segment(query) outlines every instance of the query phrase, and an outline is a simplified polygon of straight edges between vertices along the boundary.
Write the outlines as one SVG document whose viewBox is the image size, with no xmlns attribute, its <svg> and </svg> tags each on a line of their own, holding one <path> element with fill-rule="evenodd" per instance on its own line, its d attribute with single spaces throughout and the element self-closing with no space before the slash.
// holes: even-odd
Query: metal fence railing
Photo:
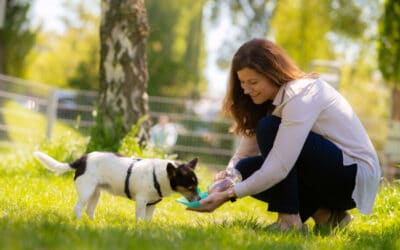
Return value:
<svg viewBox="0 0 400 250">
<path fill-rule="evenodd" d="M 93 117 L 94 107 L 97 97 L 97 92 L 91 91 L 81 91 L 61 89 L 0 74 L 0 149 L 35 145 L 45 138 L 52 138 L 57 132 L 57 126 L 62 125 L 84 135 L 89 135 L 90 128 L 94 125 Z M 175 124 L 178 132 L 178 138 L 171 151 L 183 159 L 196 156 L 200 158 L 202 163 L 218 168 L 223 168 L 229 160 L 236 144 L 235 137 L 227 132 L 232 122 L 220 116 L 221 99 L 204 98 L 200 100 L 177 98 L 150 96 L 149 103 L 150 117 L 152 124 L 156 123 L 160 115 L 168 115 L 171 122 Z M 398 163 L 400 159 L 398 125 L 392 127 L 387 137 L 382 135 L 382 129 L 386 124 L 380 120 L 373 117 L 360 117 L 378 151 L 385 172 L 391 172 L 384 167 L 392 162 Z"/>
<path fill-rule="evenodd" d="M 89 130 L 94 123 L 93 116 L 97 93 L 93 91 L 81 91 L 61 89 L 38 83 L 29 82 L 21 79 L 7 76 L 0 74 L 0 147 L 32 145 L 39 142 L 37 138 L 52 138 L 56 122 L 71 128 L 84 135 L 88 135 Z M 171 150 L 178 155 L 180 159 L 195 156 L 200 157 L 202 163 L 212 165 L 217 168 L 225 166 L 231 155 L 235 142 L 234 135 L 226 133 L 231 124 L 228 120 L 221 118 L 219 114 L 220 100 L 216 99 L 205 98 L 198 101 L 188 99 L 150 96 L 149 101 L 151 122 L 155 124 L 159 116 L 166 114 L 170 117 L 170 121 L 175 124 L 178 132 L 177 142 Z"/>
</svg>

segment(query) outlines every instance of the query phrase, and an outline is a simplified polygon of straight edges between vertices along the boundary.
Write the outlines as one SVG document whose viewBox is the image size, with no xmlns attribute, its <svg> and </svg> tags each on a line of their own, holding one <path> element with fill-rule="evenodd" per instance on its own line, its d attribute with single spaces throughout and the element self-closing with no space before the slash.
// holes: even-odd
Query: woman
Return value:
<svg viewBox="0 0 400 250">
<path fill-rule="evenodd" d="M 317 74 L 306 74 L 301 71 L 278 45 L 264 39 L 253 39 L 242 45 L 235 54 L 232 60 L 228 90 L 224 101 L 223 110 L 232 116 L 235 122 L 234 132 L 243 137 L 226 170 L 217 174 L 216 180 L 225 178 L 226 172 L 234 168 L 242 175 L 243 181 L 232 185 L 227 190 L 212 193 L 205 199 L 200 201 L 201 206 L 192 210 L 209 213 L 230 199 L 244 197 L 250 195 L 269 204 L 268 211 L 278 212 L 278 219 L 272 226 L 281 230 L 300 229 L 309 216 L 314 219 L 317 227 L 343 227 L 351 221 L 351 216 L 347 210 L 357 207 L 361 212 L 367 214 L 371 213 L 380 180 L 380 168 L 376 152 L 360 121 L 346 100 L 333 88 L 319 78 Z"/>
</svg>

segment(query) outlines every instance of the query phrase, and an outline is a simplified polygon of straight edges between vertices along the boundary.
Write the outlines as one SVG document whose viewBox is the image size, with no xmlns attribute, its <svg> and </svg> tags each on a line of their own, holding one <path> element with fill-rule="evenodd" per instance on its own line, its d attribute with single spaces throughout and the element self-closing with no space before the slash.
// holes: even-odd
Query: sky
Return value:
<svg viewBox="0 0 400 250">
<path fill-rule="evenodd" d="M 33 24 L 36 25 L 42 21 L 43 29 L 47 31 L 55 31 L 62 32 L 64 31 L 64 27 L 61 21 L 61 17 L 66 14 L 66 13 L 61 4 L 61 1 L 57 0 L 35 0 L 33 6 L 31 7 L 32 9 Z"/>
<path fill-rule="evenodd" d="M 207 52 L 208 55 L 206 67 L 204 72 L 208 83 L 208 94 L 206 95 L 216 98 L 221 98 L 225 93 L 228 73 L 227 70 L 220 70 L 216 65 L 217 52 L 219 48 L 221 34 L 225 34 L 229 27 L 229 23 L 223 20 L 219 25 L 211 27 L 207 24 L 205 34 L 207 34 L 205 39 Z M 68 12 L 62 5 L 63 0 L 34 0 L 32 11 L 33 24 L 36 25 L 42 23 L 43 30 L 50 31 L 55 31 L 61 33 L 65 30 L 65 28 L 61 20 L 62 17 L 67 15 L 73 17 L 73 14 Z M 95 8 L 98 6 L 93 6 L 94 12 L 99 14 L 100 10 Z M 204 15 L 208 15 L 207 9 Z M 69 0 L 72 1 L 79 1 L 77 0 Z"/>
</svg>

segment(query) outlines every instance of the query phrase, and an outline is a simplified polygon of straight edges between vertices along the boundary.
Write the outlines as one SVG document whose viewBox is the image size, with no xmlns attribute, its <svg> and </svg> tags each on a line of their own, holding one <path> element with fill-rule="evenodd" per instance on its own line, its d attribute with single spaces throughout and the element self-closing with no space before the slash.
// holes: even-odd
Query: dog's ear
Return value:
<svg viewBox="0 0 400 250">
<path fill-rule="evenodd" d="M 169 177 L 174 177 L 176 174 L 176 168 L 172 163 L 168 162 L 167 165 L 167 172 Z"/>
<path fill-rule="evenodd" d="M 193 159 L 186 165 L 189 167 L 194 170 L 196 166 L 198 161 L 198 157 L 197 157 Z"/>
</svg>

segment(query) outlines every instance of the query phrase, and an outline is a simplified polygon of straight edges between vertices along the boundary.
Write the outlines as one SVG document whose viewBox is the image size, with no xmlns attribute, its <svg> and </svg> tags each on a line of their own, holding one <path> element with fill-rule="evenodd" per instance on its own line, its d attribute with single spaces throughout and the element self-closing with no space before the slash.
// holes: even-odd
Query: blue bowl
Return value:
<svg viewBox="0 0 400 250">
<path fill-rule="evenodd" d="M 176 200 L 176 201 L 188 207 L 193 207 L 191 208 L 199 207 L 200 205 L 199 201 L 188 201 L 185 197 L 181 197 L 177 199 Z M 208 193 L 206 192 L 201 192 L 199 188 L 198 187 L 198 192 L 201 199 L 205 199 L 208 195 Z"/>
</svg>

